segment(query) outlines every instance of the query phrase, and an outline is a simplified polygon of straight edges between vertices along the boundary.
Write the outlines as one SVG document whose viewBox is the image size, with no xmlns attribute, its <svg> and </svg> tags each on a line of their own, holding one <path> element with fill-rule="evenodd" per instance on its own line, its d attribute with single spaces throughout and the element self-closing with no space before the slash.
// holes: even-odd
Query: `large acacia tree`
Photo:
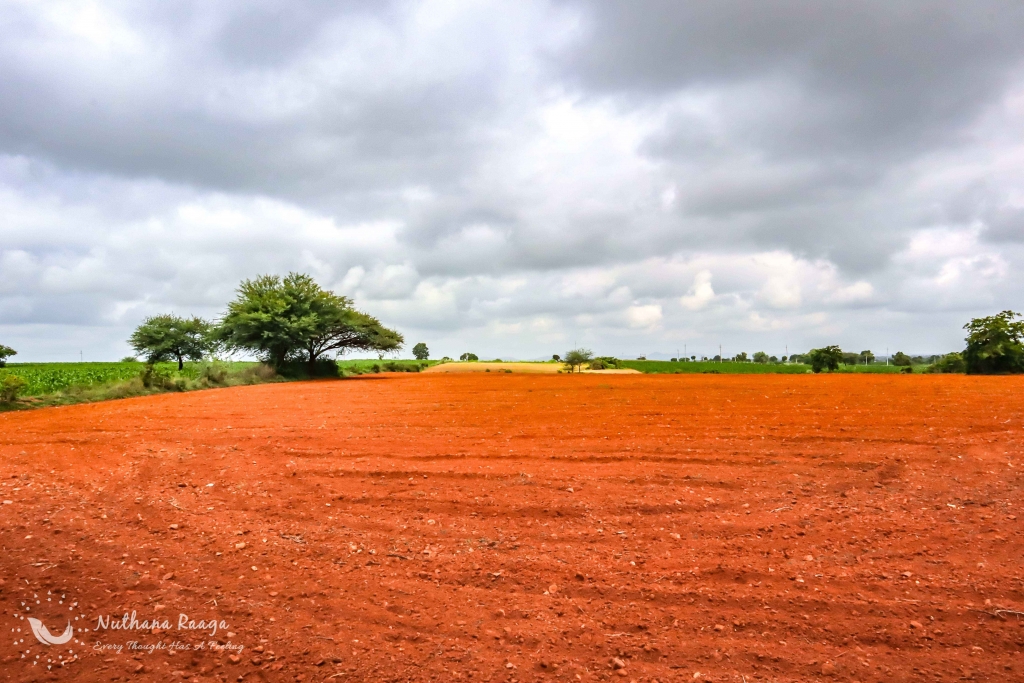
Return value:
<svg viewBox="0 0 1024 683">
<path fill-rule="evenodd" d="M 250 352 L 278 368 L 290 360 L 305 360 L 313 373 L 317 360 L 326 353 L 354 350 L 369 350 L 383 353 L 399 349 L 405 343 L 401 334 L 385 327 L 375 318 L 353 309 L 351 299 L 323 289 L 307 274 L 291 273 L 284 278 L 274 275 L 265 275 L 240 283 L 237 298 L 228 305 L 228 310 L 218 328 L 217 338 L 229 349 Z"/>
</svg>

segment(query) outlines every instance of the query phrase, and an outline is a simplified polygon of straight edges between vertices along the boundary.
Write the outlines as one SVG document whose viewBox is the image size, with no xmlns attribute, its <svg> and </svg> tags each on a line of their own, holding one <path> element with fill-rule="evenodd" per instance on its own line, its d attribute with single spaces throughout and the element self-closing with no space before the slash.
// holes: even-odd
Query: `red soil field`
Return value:
<svg viewBox="0 0 1024 683">
<path fill-rule="evenodd" d="M 346 380 L 240 387 L 0 415 L 0 677 L 4 680 L 141 681 L 885 681 L 1024 680 L 1021 503 L 1024 380 L 1004 377 L 835 375 L 661 376 L 516 375 L 502 374 L 365 376 Z M 34 614 L 54 637 L 73 624 L 73 641 L 43 646 L 28 626 Z M 152 628 L 112 629 L 131 612 Z"/>
</svg>

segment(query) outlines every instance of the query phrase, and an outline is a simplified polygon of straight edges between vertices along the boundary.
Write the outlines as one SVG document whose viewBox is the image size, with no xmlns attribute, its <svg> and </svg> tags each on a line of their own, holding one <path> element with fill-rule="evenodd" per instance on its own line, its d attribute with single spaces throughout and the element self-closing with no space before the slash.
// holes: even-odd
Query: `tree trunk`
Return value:
<svg viewBox="0 0 1024 683">
<path fill-rule="evenodd" d="M 180 373 L 183 369 L 183 357 L 180 355 L 178 355 L 178 370 Z"/>
</svg>

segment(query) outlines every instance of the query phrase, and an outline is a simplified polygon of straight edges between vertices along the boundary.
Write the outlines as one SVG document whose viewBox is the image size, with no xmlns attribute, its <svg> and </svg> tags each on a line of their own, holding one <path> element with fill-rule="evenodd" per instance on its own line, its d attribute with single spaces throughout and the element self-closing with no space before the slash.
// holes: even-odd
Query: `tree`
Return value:
<svg viewBox="0 0 1024 683">
<path fill-rule="evenodd" d="M 11 356 L 17 355 L 17 352 L 13 348 L 0 344 L 0 367 L 6 367 L 7 359 Z"/>
<path fill-rule="evenodd" d="M 752 358 L 755 363 L 766 363 L 770 360 L 768 354 L 762 351 L 754 353 Z"/>
<path fill-rule="evenodd" d="M 842 352 L 842 364 L 849 366 L 856 365 L 859 358 L 859 354 L 851 352 Z"/>
<path fill-rule="evenodd" d="M 477 355 L 473 353 L 467 352 L 460 355 L 460 361 L 478 361 L 479 359 Z"/>
<path fill-rule="evenodd" d="M 560 362 L 561 359 L 559 355 L 557 354 L 553 354 L 552 356 L 552 360 L 556 362 Z"/>
<path fill-rule="evenodd" d="M 275 275 L 266 275 L 242 282 L 235 300 L 228 305 L 228 310 L 217 330 L 217 337 L 230 350 L 247 351 L 280 369 L 288 360 L 306 360 L 311 375 L 320 356 L 329 352 L 344 353 L 350 350 L 367 350 L 385 353 L 400 349 L 404 342 L 402 335 L 384 326 L 375 318 L 354 309 L 349 298 L 322 289 L 308 274 L 291 273 L 283 279 Z"/>
<path fill-rule="evenodd" d="M 422 342 L 415 344 L 412 350 L 415 359 L 423 361 L 429 359 L 429 352 L 428 348 L 426 344 Z"/>
<path fill-rule="evenodd" d="M 734 356 L 733 360 L 737 362 L 748 362 L 749 360 L 746 352 L 742 352 Z"/>
<path fill-rule="evenodd" d="M 593 357 L 593 352 L 587 349 L 580 348 L 574 349 L 566 353 L 563 362 L 570 367 L 570 372 L 574 370 L 578 372 L 584 364 L 590 361 Z"/>
<path fill-rule="evenodd" d="M 179 371 L 183 369 L 184 360 L 201 360 L 211 348 L 210 334 L 212 325 L 199 317 L 185 318 L 169 314 L 148 317 L 136 329 L 128 340 L 131 347 L 139 354 L 145 355 L 148 364 L 171 360 L 177 360 Z"/>
<path fill-rule="evenodd" d="M 837 346 L 833 345 L 818 349 L 812 349 L 807 355 L 814 373 L 819 373 L 826 368 L 831 372 L 837 371 L 842 358 L 842 350 Z"/>
<path fill-rule="evenodd" d="M 1007 310 L 993 316 L 972 319 L 964 328 L 968 330 L 967 343 L 963 356 L 968 374 L 1007 374 L 1024 372 L 1024 320 L 1017 320 L 1022 314 Z"/>
<path fill-rule="evenodd" d="M 874 354 L 869 350 L 861 351 L 858 357 L 859 362 L 866 365 L 874 362 L 875 358 Z"/>
<path fill-rule="evenodd" d="M 903 352 L 899 351 L 893 355 L 892 360 L 891 358 L 893 366 L 909 367 L 913 365 L 912 359 L 908 355 Z"/>
</svg>

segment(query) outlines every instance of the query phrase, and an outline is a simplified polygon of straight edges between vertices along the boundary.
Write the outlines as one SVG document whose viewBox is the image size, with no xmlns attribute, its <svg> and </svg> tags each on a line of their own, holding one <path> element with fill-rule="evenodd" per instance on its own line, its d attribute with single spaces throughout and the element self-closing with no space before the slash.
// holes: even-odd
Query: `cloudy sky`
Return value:
<svg viewBox="0 0 1024 683">
<path fill-rule="evenodd" d="M 1024 3 L 994 1 L 828 0 L 429 1 L 47 2 L 0 0 L 0 342 L 18 348 L 20 360 L 115 360 L 128 352 L 125 338 L 145 316 L 165 312 L 216 317 L 243 277 L 303 270 L 439 355 L 474 351 L 484 357 L 540 357 L 581 344 L 605 355 L 697 354 L 800 351 L 832 342 L 852 350 L 928 352 L 960 348 L 965 321 L 1024 303 Z"/>
</svg>

